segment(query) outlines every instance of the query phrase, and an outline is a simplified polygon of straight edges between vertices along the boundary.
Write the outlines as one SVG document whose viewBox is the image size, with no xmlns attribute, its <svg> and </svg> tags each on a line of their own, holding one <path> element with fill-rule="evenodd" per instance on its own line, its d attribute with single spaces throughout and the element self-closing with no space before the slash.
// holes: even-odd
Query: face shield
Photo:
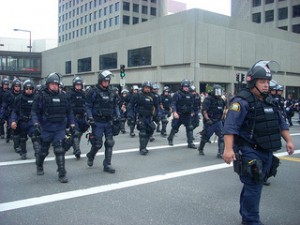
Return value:
<svg viewBox="0 0 300 225">
<path fill-rule="evenodd" d="M 217 96 L 222 96 L 223 92 L 222 94 L 222 89 L 220 88 L 215 88 L 214 91 L 214 95 Z"/>
</svg>

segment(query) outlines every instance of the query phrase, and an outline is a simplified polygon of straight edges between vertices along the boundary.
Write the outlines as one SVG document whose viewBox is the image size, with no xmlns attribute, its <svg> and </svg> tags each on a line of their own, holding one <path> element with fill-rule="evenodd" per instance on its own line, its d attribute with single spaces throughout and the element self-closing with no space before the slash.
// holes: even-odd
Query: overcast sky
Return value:
<svg viewBox="0 0 300 225">
<path fill-rule="evenodd" d="M 16 28 L 19 29 L 30 30 L 32 34 L 32 39 L 57 39 L 57 29 L 58 19 L 57 21 L 58 7 L 57 9 L 58 0 L 0 0 L 0 37 L 27 38 L 29 34 L 25 32 L 16 32 L 12 30 Z M 200 8 L 211 11 L 227 15 L 230 15 L 230 0 L 176 0 L 179 1 L 186 2 L 188 8 Z"/>
</svg>

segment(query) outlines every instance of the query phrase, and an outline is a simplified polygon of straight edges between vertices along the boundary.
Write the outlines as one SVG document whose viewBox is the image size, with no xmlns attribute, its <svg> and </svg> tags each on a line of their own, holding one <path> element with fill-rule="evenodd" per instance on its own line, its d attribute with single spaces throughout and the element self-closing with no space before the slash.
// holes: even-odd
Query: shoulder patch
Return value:
<svg viewBox="0 0 300 225">
<path fill-rule="evenodd" d="M 236 102 L 233 102 L 230 106 L 230 110 L 232 110 L 238 112 L 240 111 L 240 104 Z"/>
</svg>

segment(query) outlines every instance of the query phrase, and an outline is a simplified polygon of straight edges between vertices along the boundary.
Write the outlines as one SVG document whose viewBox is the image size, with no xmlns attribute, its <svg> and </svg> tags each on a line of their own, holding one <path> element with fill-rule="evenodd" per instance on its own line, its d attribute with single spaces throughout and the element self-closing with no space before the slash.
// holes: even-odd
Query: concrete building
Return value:
<svg viewBox="0 0 300 225">
<path fill-rule="evenodd" d="M 134 25 L 162 16 L 167 15 L 166 6 L 168 1 L 162 0 L 88 0 L 59 0 L 58 11 L 58 41 L 59 45 L 62 45 L 93 36 L 105 33 L 125 27 L 129 25 Z"/>
<path fill-rule="evenodd" d="M 300 34 L 300 0 L 242 0 L 231 0 L 231 10 L 232 16 L 240 19 L 244 19 L 250 21 L 261 24 L 265 24 L 271 27 L 277 28 L 288 31 Z"/>
<path fill-rule="evenodd" d="M 159 83 L 163 85 L 176 86 L 185 78 L 191 80 L 200 91 L 204 90 L 207 84 L 219 83 L 223 85 L 227 92 L 234 93 L 235 74 L 239 72 L 246 73 L 250 66 L 260 59 L 275 60 L 280 64 L 280 71 L 273 77 L 277 82 L 284 85 L 289 93 L 300 96 L 299 88 L 300 84 L 300 42 L 299 35 L 270 27 L 198 9 L 190 10 L 159 18 L 140 24 L 93 36 L 46 51 L 42 53 L 43 63 L 42 70 L 45 75 L 55 71 L 62 73 L 65 85 L 71 85 L 72 79 L 76 76 L 81 76 L 87 85 L 96 84 L 98 71 L 108 69 L 115 73 L 112 83 L 116 85 L 120 83 L 119 64 L 126 64 L 126 83 L 127 87 L 134 84 L 139 84 L 146 80 Z"/>
</svg>

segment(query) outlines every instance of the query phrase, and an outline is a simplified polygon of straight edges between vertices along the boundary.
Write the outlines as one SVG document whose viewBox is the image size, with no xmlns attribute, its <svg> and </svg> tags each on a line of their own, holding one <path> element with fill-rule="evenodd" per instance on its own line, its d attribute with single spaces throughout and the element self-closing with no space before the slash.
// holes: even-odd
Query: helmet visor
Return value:
<svg viewBox="0 0 300 225">
<path fill-rule="evenodd" d="M 222 89 L 220 88 L 215 88 L 214 91 L 214 95 L 217 96 L 222 96 Z"/>
</svg>

